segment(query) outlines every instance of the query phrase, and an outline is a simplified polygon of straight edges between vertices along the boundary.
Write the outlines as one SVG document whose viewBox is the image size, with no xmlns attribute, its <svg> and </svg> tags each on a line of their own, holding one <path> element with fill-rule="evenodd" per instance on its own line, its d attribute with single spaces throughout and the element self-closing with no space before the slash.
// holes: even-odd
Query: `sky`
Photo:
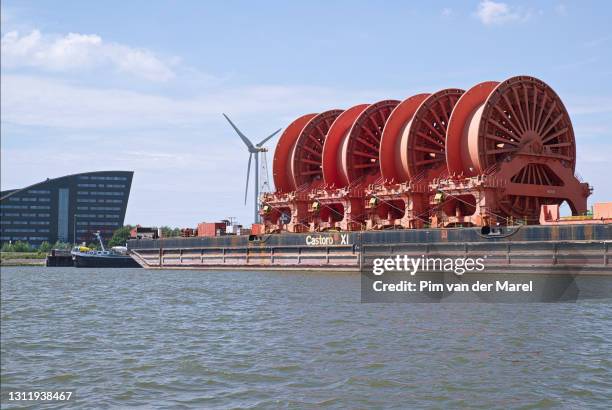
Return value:
<svg viewBox="0 0 612 410">
<path fill-rule="evenodd" d="M 595 187 L 589 203 L 612 200 L 609 165 L 612 148 L 612 2 L 530 1 L 331 1 L 288 2 L 284 1 L 103 1 L 3 1 L 1 7 L 1 190 L 20 187 L 65 174 L 102 170 L 135 170 L 125 223 L 187 227 L 231 216 L 246 224 L 252 222 L 252 204 L 243 205 L 248 152 L 221 115 L 224 111 L 255 143 L 300 115 L 385 99 L 404 99 L 414 94 L 448 88 L 467 88 L 486 80 L 501 81 L 514 75 L 532 75 L 548 83 L 560 96 L 571 115 L 577 142 L 577 174 Z M 276 137 L 267 142 L 270 174 Z"/>
</svg>

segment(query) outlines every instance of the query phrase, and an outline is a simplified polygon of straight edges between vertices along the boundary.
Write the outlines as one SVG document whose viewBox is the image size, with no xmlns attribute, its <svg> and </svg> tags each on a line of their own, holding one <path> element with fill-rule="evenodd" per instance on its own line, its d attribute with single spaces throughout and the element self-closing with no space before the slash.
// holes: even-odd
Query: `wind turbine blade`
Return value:
<svg viewBox="0 0 612 410">
<path fill-rule="evenodd" d="M 248 164 L 247 169 L 247 176 L 246 180 L 245 193 L 244 200 L 245 206 L 247 203 L 248 190 L 249 184 L 249 180 L 251 164 L 252 156 L 253 155 L 252 152 L 249 156 Z"/>
<path fill-rule="evenodd" d="M 265 143 L 266 142 L 281 131 L 280 127 L 278 130 L 277 130 L 273 133 L 257 144 L 257 147 L 260 147 L 264 145 Z"/>
<path fill-rule="evenodd" d="M 224 112 L 223 115 L 235 131 L 243 141 L 247 147 L 251 150 L 255 150 L 254 146 L 251 142 L 237 127 L 229 118 Z"/>
</svg>

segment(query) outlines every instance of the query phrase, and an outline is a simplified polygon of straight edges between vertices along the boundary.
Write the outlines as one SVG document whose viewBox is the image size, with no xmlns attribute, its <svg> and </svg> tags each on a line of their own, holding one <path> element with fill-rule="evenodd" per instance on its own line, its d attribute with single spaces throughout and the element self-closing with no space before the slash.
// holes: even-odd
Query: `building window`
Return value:
<svg viewBox="0 0 612 410">
<path fill-rule="evenodd" d="M 124 188 L 127 187 L 123 184 L 106 184 L 106 187 L 109 188 Z"/>
<path fill-rule="evenodd" d="M 21 233 L 32 232 L 32 233 L 35 232 L 35 229 L 31 229 L 21 228 L 19 229 L 6 229 L 3 231 L 8 232 L 17 232 Z"/>
<path fill-rule="evenodd" d="M 88 191 L 77 191 L 77 194 L 80 195 L 88 195 L 91 193 Z"/>
<path fill-rule="evenodd" d="M 77 185 L 77 186 L 81 188 L 95 188 L 98 186 L 95 184 L 85 183 L 81 183 Z"/>
<path fill-rule="evenodd" d="M 28 208 L 33 209 L 42 209 L 49 210 L 50 208 L 50 206 L 33 205 L 32 205 Z"/>
<path fill-rule="evenodd" d="M 35 202 L 39 199 L 35 197 L 25 197 L 21 199 L 25 202 Z"/>
<path fill-rule="evenodd" d="M 10 197 L 9 200 L 15 202 L 21 201 L 21 198 L 17 197 Z"/>
<path fill-rule="evenodd" d="M 128 179 L 125 177 L 120 177 L 102 176 L 92 176 L 91 179 L 94 180 L 99 180 L 118 181 L 125 181 Z"/>
<path fill-rule="evenodd" d="M 93 195 L 97 195 L 100 196 L 104 195 L 111 196 L 123 196 L 124 194 L 123 192 L 119 191 L 93 191 L 89 194 Z"/>
<path fill-rule="evenodd" d="M 29 190 L 26 192 L 33 194 L 50 194 L 50 191 L 48 190 Z"/>
<path fill-rule="evenodd" d="M 96 221 L 94 222 L 90 222 L 89 226 L 90 225 L 95 226 L 116 226 L 119 224 L 116 222 L 100 221 Z"/>
<path fill-rule="evenodd" d="M 7 217 L 17 217 L 21 215 L 18 213 L 3 213 L 2 216 Z"/>
<path fill-rule="evenodd" d="M 58 205 L 58 226 L 57 230 L 58 234 L 58 240 L 63 242 L 67 242 L 69 237 L 68 235 L 69 221 L 69 188 L 59 188 Z"/>
<path fill-rule="evenodd" d="M 28 206 L 26 205 L 1 205 L 1 208 L 8 209 L 28 209 Z"/>
<path fill-rule="evenodd" d="M 50 217 L 50 214 L 48 213 L 40 213 L 39 212 L 38 217 Z"/>
<path fill-rule="evenodd" d="M 44 197 L 40 198 L 37 199 L 41 202 L 50 202 L 50 198 Z"/>
<path fill-rule="evenodd" d="M 78 197 L 77 202 L 83 203 L 86 202 L 93 203 L 91 202 L 96 202 L 96 200 L 94 199 L 88 199 L 79 198 Z"/>
<path fill-rule="evenodd" d="M 89 176 L 84 176 L 82 175 L 78 177 L 79 179 L 84 180 L 88 180 L 89 178 Z"/>
<path fill-rule="evenodd" d="M 48 221 L 30 221 L 29 224 L 32 225 L 48 225 L 51 223 Z"/>
</svg>

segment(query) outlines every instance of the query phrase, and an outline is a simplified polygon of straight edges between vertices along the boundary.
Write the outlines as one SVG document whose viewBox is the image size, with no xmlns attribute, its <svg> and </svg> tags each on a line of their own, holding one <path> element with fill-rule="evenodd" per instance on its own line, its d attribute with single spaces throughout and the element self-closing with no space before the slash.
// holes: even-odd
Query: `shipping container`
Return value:
<svg viewBox="0 0 612 410">
<path fill-rule="evenodd" d="M 593 218 L 596 219 L 612 219 L 612 202 L 607 202 L 603 203 L 598 203 L 594 204 L 593 214 Z"/>
<path fill-rule="evenodd" d="M 195 232 L 194 229 L 190 228 L 185 228 L 181 229 L 181 237 L 190 237 L 195 236 Z"/>
<path fill-rule="evenodd" d="M 156 239 L 159 237 L 157 228 L 143 227 L 138 225 L 130 230 L 130 239 Z"/>
<path fill-rule="evenodd" d="M 230 225 L 227 225 L 226 228 L 226 234 L 230 234 L 237 235 L 242 227 L 242 225 L 234 224 Z"/>
<path fill-rule="evenodd" d="M 226 224 L 225 222 L 211 222 L 213 223 L 206 222 L 198 224 L 197 232 L 197 236 L 201 237 L 214 236 L 220 236 L 225 234 Z"/>
</svg>

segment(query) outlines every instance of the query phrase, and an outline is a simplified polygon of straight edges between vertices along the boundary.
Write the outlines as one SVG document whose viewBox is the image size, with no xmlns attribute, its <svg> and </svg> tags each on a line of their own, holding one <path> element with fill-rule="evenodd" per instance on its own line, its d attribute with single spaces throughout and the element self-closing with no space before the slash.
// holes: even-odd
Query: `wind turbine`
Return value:
<svg viewBox="0 0 612 410">
<path fill-rule="evenodd" d="M 247 202 L 248 188 L 252 157 L 255 157 L 255 179 L 254 183 L 255 187 L 254 198 L 254 222 L 259 223 L 259 154 L 261 152 L 267 152 L 267 149 L 262 146 L 273 137 L 281 130 L 280 128 L 258 143 L 254 144 L 241 132 L 224 112 L 223 115 L 247 147 L 249 154 L 249 158 L 247 168 L 247 174 L 244 201 L 245 199 L 245 206 Z"/>
</svg>

